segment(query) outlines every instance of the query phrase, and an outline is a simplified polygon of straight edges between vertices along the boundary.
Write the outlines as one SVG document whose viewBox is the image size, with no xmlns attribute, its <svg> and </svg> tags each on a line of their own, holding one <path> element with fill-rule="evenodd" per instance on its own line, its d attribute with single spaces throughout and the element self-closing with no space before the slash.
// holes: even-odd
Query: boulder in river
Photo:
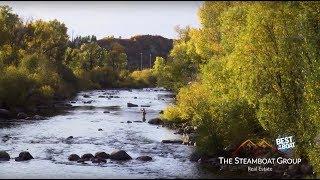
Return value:
<svg viewBox="0 0 320 180">
<path fill-rule="evenodd" d="M 154 118 L 152 119 L 151 119 L 147 122 L 150 124 L 156 125 L 160 125 L 164 123 L 163 122 L 160 118 Z"/>
<path fill-rule="evenodd" d="M 0 161 L 9 161 L 10 159 L 10 155 L 5 151 L 0 151 Z"/>
<path fill-rule="evenodd" d="M 85 161 L 89 161 L 93 158 L 95 157 L 90 153 L 88 153 L 83 155 L 82 154 L 81 159 L 83 159 Z"/>
<path fill-rule="evenodd" d="M 99 128 L 98 131 L 103 131 L 103 129 Z"/>
<path fill-rule="evenodd" d="M 32 118 L 35 120 L 44 120 L 45 118 L 44 117 L 39 115 L 36 115 Z"/>
<path fill-rule="evenodd" d="M 105 111 L 102 113 L 110 113 L 110 111 Z"/>
<path fill-rule="evenodd" d="M 150 105 L 141 105 L 141 107 L 150 107 Z"/>
<path fill-rule="evenodd" d="M 86 98 L 90 98 L 90 96 L 86 94 L 84 94 L 83 97 Z"/>
<path fill-rule="evenodd" d="M 129 155 L 123 150 L 117 150 L 113 151 L 110 155 L 110 159 L 115 160 L 122 160 L 120 161 L 129 160 L 133 158 Z"/>
<path fill-rule="evenodd" d="M 17 118 L 20 119 L 26 119 L 28 117 L 26 113 L 22 112 L 20 112 L 17 114 Z"/>
<path fill-rule="evenodd" d="M 2 141 L 5 142 L 9 140 L 10 138 L 10 136 L 8 135 L 6 135 L 2 137 Z"/>
<path fill-rule="evenodd" d="M 137 160 L 144 161 L 151 161 L 152 159 L 152 157 L 148 156 L 141 156 L 137 158 Z"/>
<path fill-rule="evenodd" d="M 27 151 L 24 151 L 20 153 L 19 156 L 15 158 L 15 161 L 25 161 L 29 160 L 34 159 L 32 155 Z"/>
<path fill-rule="evenodd" d="M 108 154 L 104 152 L 97 152 L 94 157 L 97 158 L 107 159 L 110 158 L 110 154 Z"/>
<path fill-rule="evenodd" d="M 127 121 L 127 123 L 132 123 L 132 121 Z"/>
<path fill-rule="evenodd" d="M 127 107 L 138 107 L 138 105 L 131 103 L 127 103 Z"/>
<path fill-rule="evenodd" d="M 134 121 L 132 122 L 143 123 L 143 121 L 142 121 Z"/>
<path fill-rule="evenodd" d="M 0 118 L 9 118 L 11 114 L 9 110 L 4 109 L 0 109 Z"/>
<path fill-rule="evenodd" d="M 92 158 L 91 162 L 92 160 L 92 163 L 105 163 L 108 161 L 106 159 L 100 158 Z"/>
<path fill-rule="evenodd" d="M 77 160 L 77 163 L 81 163 L 86 164 L 84 159 L 79 158 L 81 159 Z"/>
<path fill-rule="evenodd" d="M 179 139 L 175 139 L 173 140 L 164 140 L 160 141 L 163 143 L 174 144 L 182 144 L 183 142 L 183 141 Z"/>
<path fill-rule="evenodd" d="M 76 154 L 71 154 L 68 158 L 69 161 L 77 161 L 81 158 Z"/>
<path fill-rule="evenodd" d="M 82 103 L 86 104 L 90 104 L 94 101 L 92 100 L 88 100 L 90 101 L 85 101 Z"/>
</svg>

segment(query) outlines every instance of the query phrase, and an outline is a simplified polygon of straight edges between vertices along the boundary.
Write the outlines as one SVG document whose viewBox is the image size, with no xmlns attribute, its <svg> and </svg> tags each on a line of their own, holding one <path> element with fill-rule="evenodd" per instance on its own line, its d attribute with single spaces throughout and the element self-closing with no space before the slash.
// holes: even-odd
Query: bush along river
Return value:
<svg viewBox="0 0 320 180">
<path fill-rule="evenodd" d="M 67 102 L 65 113 L 45 118 L 38 116 L 31 118 L 24 117 L 17 120 L 10 120 L 10 126 L 7 121 L 1 121 L 0 130 L 0 171 L 0 178 L 215 178 L 213 174 L 201 167 L 195 162 L 190 161 L 190 156 L 195 150 L 194 146 L 184 145 L 180 142 L 184 137 L 180 134 L 159 124 L 159 113 L 173 101 L 171 92 L 158 88 L 150 89 L 114 90 L 100 90 L 81 92 L 72 100 Z M 146 110 L 144 122 L 142 108 Z"/>
</svg>

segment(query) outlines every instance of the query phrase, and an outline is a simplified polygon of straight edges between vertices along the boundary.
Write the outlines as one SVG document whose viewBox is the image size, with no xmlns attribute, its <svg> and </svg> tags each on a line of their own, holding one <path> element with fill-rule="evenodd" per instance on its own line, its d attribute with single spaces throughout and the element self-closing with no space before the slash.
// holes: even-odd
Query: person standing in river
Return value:
<svg viewBox="0 0 320 180">
<path fill-rule="evenodd" d="M 146 120 L 145 116 L 146 114 L 145 108 L 144 108 L 140 111 L 142 111 L 142 121 L 145 122 Z"/>
</svg>

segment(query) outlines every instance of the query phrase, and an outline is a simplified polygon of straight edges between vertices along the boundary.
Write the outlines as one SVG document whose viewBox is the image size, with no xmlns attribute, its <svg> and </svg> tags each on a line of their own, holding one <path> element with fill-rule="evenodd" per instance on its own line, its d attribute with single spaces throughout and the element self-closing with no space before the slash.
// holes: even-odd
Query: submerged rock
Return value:
<svg viewBox="0 0 320 180">
<path fill-rule="evenodd" d="M 182 144 L 183 142 L 183 141 L 179 139 L 174 139 L 176 140 L 163 140 L 160 142 L 164 143 L 175 144 Z"/>
<path fill-rule="evenodd" d="M 90 96 L 86 94 L 84 94 L 83 97 L 86 98 L 90 98 Z"/>
<path fill-rule="evenodd" d="M 74 138 L 73 136 L 68 136 L 70 137 L 66 138 L 66 140 L 70 140 Z"/>
<path fill-rule="evenodd" d="M 94 101 L 92 100 L 88 100 L 90 101 L 85 101 L 82 103 L 86 104 L 90 104 Z"/>
<path fill-rule="evenodd" d="M 33 118 L 33 119 L 38 120 L 44 120 L 45 118 L 44 117 L 39 115 L 35 115 Z"/>
<path fill-rule="evenodd" d="M 15 161 L 25 161 L 29 160 L 34 159 L 32 155 L 27 151 L 23 151 L 25 152 L 21 152 L 18 157 L 15 158 Z"/>
<path fill-rule="evenodd" d="M 127 103 L 127 107 L 138 107 L 138 105 L 131 103 Z"/>
<path fill-rule="evenodd" d="M 95 157 L 90 153 L 88 153 L 83 155 L 82 154 L 81 159 L 83 159 L 85 161 L 89 161 L 93 158 Z"/>
<path fill-rule="evenodd" d="M 110 159 L 115 160 L 122 160 L 120 161 L 129 160 L 133 158 L 129 155 L 123 150 L 117 150 L 113 151 L 110 155 Z"/>
<path fill-rule="evenodd" d="M 76 154 L 71 154 L 68 158 L 69 161 L 77 161 L 81 158 Z"/>
<path fill-rule="evenodd" d="M 9 161 L 10 159 L 10 155 L 5 151 L 0 151 L 0 161 Z"/>
<path fill-rule="evenodd" d="M 108 154 L 104 152 L 97 152 L 94 157 L 97 158 L 107 159 L 110 158 L 110 154 Z"/>
<path fill-rule="evenodd" d="M 9 140 L 10 138 L 10 136 L 8 135 L 6 135 L 2 137 L 2 141 L 5 142 Z"/>
<path fill-rule="evenodd" d="M 110 111 L 105 111 L 102 113 L 110 113 Z"/>
<path fill-rule="evenodd" d="M 152 157 L 148 156 L 141 156 L 137 158 L 137 160 L 144 161 L 151 161 L 152 159 Z"/>
<path fill-rule="evenodd" d="M 160 125 L 164 123 L 163 122 L 160 118 L 154 118 L 152 119 L 151 119 L 147 122 L 150 124 L 156 125 Z"/>
<path fill-rule="evenodd" d="M 17 114 L 17 118 L 20 119 L 26 119 L 28 117 L 26 113 L 21 112 Z"/>
</svg>

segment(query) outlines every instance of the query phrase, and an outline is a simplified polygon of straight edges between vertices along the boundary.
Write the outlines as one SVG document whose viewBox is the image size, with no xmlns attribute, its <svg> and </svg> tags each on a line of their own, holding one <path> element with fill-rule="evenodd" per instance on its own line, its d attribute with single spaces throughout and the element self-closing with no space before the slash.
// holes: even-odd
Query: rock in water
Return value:
<svg viewBox="0 0 320 180">
<path fill-rule="evenodd" d="M 144 161 L 151 161 L 152 159 L 152 157 L 148 156 L 141 156 L 137 158 L 137 160 Z"/>
<path fill-rule="evenodd" d="M 93 158 L 95 157 L 90 153 L 88 153 L 83 155 L 82 154 L 81 159 L 83 159 L 85 161 L 89 161 Z"/>
<path fill-rule="evenodd" d="M 17 118 L 20 119 L 26 119 L 27 118 L 27 114 L 22 112 L 21 112 L 17 114 Z"/>
<path fill-rule="evenodd" d="M 150 124 L 159 125 L 163 123 L 163 121 L 159 118 L 155 118 L 151 119 L 147 122 Z"/>
<path fill-rule="evenodd" d="M 2 141 L 5 142 L 9 140 L 10 138 L 10 136 L 9 135 L 5 135 L 4 137 L 3 135 Z"/>
<path fill-rule="evenodd" d="M 45 118 L 39 115 L 35 115 L 33 118 L 33 119 L 38 120 L 44 120 Z"/>
<path fill-rule="evenodd" d="M 123 150 L 117 150 L 113 151 L 110 155 L 110 159 L 115 160 L 119 160 L 123 161 L 124 160 L 128 160 L 132 159 L 131 156 L 130 156 Z"/>
<path fill-rule="evenodd" d="M 127 107 L 138 107 L 138 105 L 131 103 L 127 103 Z"/>
<path fill-rule="evenodd" d="M 10 111 L 9 111 L 5 109 L 0 109 L 0 118 L 9 118 L 10 116 Z"/>
<path fill-rule="evenodd" d="M 97 152 L 94 157 L 97 158 L 107 159 L 110 158 L 110 155 L 104 152 Z"/>
<path fill-rule="evenodd" d="M 92 163 L 106 163 L 107 162 L 106 159 L 100 158 L 92 158 Z"/>
<path fill-rule="evenodd" d="M 90 96 L 86 94 L 84 94 L 83 97 L 86 98 L 90 98 Z"/>
<path fill-rule="evenodd" d="M 69 161 L 77 161 L 81 158 L 76 154 L 71 154 L 68 158 Z"/>
<path fill-rule="evenodd" d="M 132 121 L 127 121 L 127 123 L 132 123 Z"/>
<path fill-rule="evenodd" d="M 163 140 L 160 142 L 164 143 L 177 144 L 181 144 L 184 142 L 182 140 L 178 139 L 174 140 Z"/>
<path fill-rule="evenodd" d="M 98 130 L 99 131 L 103 131 L 100 127 Z"/>
<path fill-rule="evenodd" d="M 85 164 L 85 161 L 83 159 L 79 159 L 78 161 L 77 159 L 77 163 L 81 163 Z"/>
<path fill-rule="evenodd" d="M 26 161 L 32 159 L 33 159 L 33 157 L 29 152 L 25 151 L 23 152 L 21 152 L 18 157 L 15 158 L 15 161 Z"/>
<path fill-rule="evenodd" d="M 10 158 L 9 154 L 5 151 L 0 151 L 0 161 L 9 161 L 10 159 Z"/>
<path fill-rule="evenodd" d="M 142 121 L 134 121 L 132 122 L 143 123 L 143 121 Z"/>
</svg>

